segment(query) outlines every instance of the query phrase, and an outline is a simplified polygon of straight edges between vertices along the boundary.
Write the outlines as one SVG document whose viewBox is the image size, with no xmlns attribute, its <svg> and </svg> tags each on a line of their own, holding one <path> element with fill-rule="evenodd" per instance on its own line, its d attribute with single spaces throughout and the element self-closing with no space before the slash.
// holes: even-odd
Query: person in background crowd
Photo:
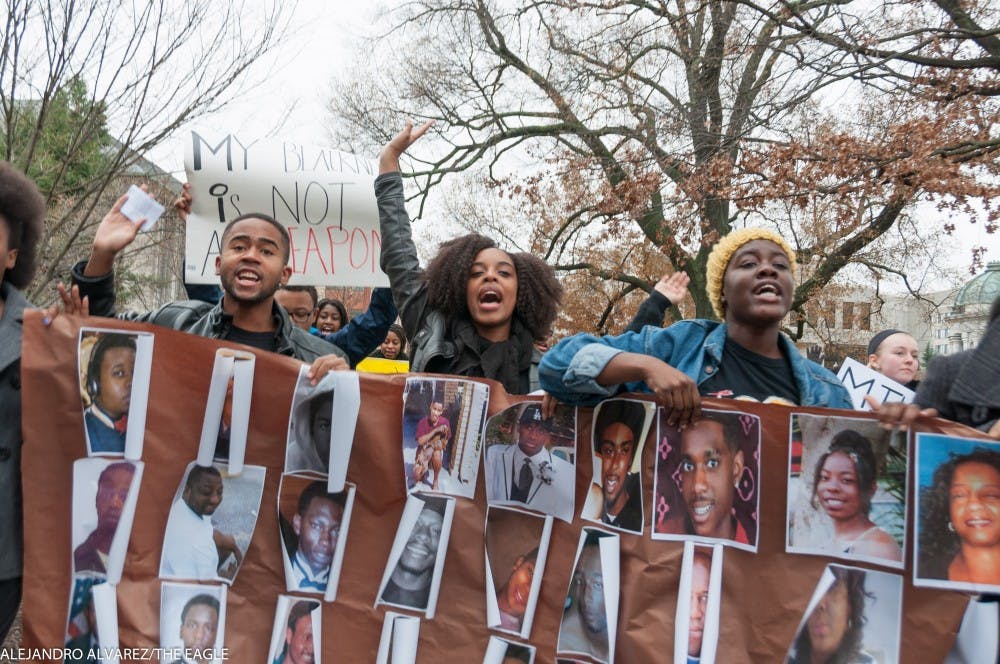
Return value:
<svg viewBox="0 0 1000 664">
<path fill-rule="evenodd" d="M 534 389 L 533 341 L 548 334 L 558 310 L 563 290 L 552 270 L 544 261 L 526 253 L 511 254 L 498 248 L 492 239 L 473 233 L 443 243 L 425 271 L 420 268 L 405 205 L 398 158 L 431 127 L 431 122 L 416 129 L 408 122 L 403 130 L 385 145 L 379 159 L 379 177 L 374 181 L 382 235 L 381 267 L 388 275 L 402 323 L 411 344 L 411 370 L 488 378 L 499 381 L 509 394 L 526 394 Z"/>
<path fill-rule="evenodd" d="M 350 321 L 345 305 L 340 300 L 332 298 L 323 298 L 317 305 L 317 312 L 314 325 L 321 335 L 327 335 L 335 333 L 347 326 Z"/>
<path fill-rule="evenodd" d="M 186 301 L 169 303 L 152 312 L 141 313 L 129 312 L 116 314 L 113 267 L 116 256 L 135 240 L 143 220 L 133 221 L 120 212 L 127 198 L 127 194 L 120 197 L 98 226 L 89 259 L 73 267 L 72 275 L 82 297 L 89 301 L 90 314 L 151 323 L 204 336 L 244 344 L 260 350 L 279 353 L 313 363 L 308 374 L 314 384 L 329 371 L 348 369 L 346 354 L 339 348 L 313 336 L 293 325 L 284 309 L 274 302 L 274 292 L 290 278 L 290 241 L 287 230 L 277 221 L 265 214 L 253 213 L 238 217 L 226 225 L 221 237 L 221 254 L 216 257 L 216 271 L 220 278 L 224 295 L 216 305 L 200 301 Z M 63 301 L 68 313 L 77 313 L 77 301 L 63 293 Z"/>
<path fill-rule="evenodd" d="M 316 288 L 312 286 L 305 286 L 283 285 L 275 293 L 275 300 L 288 314 L 294 325 L 307 332 L 311 332 L 317 309 L 318 294 Z"/>
<path fill-rule="evenodd" d="M 37 248 L 43 228 L 46 203 L 32 180 L 6 162 L 0 162 L 0 643 L 2 643 L 16 615 L 21 598 L 23 549 L 21 498 L 21 452 L 22 448 L 20 370 L 23 313 L 30 305 L 20 290 L 26 288 L 34 276 L 37 265 Z"/>
<path fill-rule="evenodd" d="M 405 332 L 401 326 L 397 324 L 392 324 L 384 340 L 378 349 L 371 354 L 371 357 L 388 359 L 393 360 L 408 361 L 408 357 L 406 353 L 406 337 Z"/>
<path fill-rule="evenodd" d="M 1000 440 L 1000 295 L 991 304 L 988 326 L 976 349 L 933 358 L 911 404 L 893 403 L 880 404 L 868 397 L 869 404 L 885 428 L 908 427 L 919 417 L 940 417 L 978 429 L 991 438 Z"/>
<path fill-rule="evenodd" d="M 640 332 L 644 326 L 651 325 L 662 328 L 667 310 L 672 306 L 677 307 L 687 294 L 687 289 L 691 279 L 686 273 L 678 271 L 660 278 L 647 298 L 640 306 L 626 330 L 630 332 Z"/>
<path fill-rule="evenodd" d="M 701 396 L 748 398 L 762 402 L 846 408 L 852 405 L 848 392 L 832 372 L 803 357 L 787 337 L 781 333 L 781 325 L 790 308 L 794 290 L 795 252 L 781 236 L 767 229 L 747 228 L 731 232 L 717 243 L 710 254 L 707 267 L 707 290 L 714 310 L 725 322 L 695 319 L 677 322 L 667 328 L 644 327 L 641 332 L 629 332 L 617 337 L 596 337 L 583 333 L 563 340 L 543 357 L 539 370 L 541 387 L 557 400 L 570 404 L 591 404 L 620 391 L 652 391 L 667 414 L 667 424 L 684 426 L 699 418 Z"/>
<path fill-rule="evenodd" d="M 916 340 L 910 334 L 894 329 L 888 329 L 880 332 L 873 336 L 868 345 L 868 366 L 909 389 L 916 390 L 919 384 L 917 377 L 920 367 L 920 353 Z"/>
</svg>

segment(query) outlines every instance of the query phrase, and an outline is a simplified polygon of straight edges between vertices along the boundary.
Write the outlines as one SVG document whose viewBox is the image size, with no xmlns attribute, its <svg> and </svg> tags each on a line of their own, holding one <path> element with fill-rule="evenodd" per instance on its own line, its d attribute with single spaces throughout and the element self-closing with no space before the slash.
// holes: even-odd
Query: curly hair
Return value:
<svg viewBox="0 0 1000 664">
<path fill-rule="evenodd" d="M 632 433 L 635 445 L 639 446 L 646 415 L 646 409 L 643 403 L 629 400 L 617 399 L 601 403 L 593 429 L 593 434 L 595 453 L 599 453 L 601 441 L 601 435 L 607 427 L 615 423 L 624 424 Z M 633 447 L 633 457 L 635 452 Z"/>
<path fill-rule="evenodd" d="M 469 269 L 478 254 L 485 249 L 497 248 L 496 243 L 490 238 L 477 233 L 473 233 L 443 242 L 437 253 L 425 270 L 424 281 L 427 285 L 428 303 L 432 308 L 439 309 L 449 318 L 471 318 L 466 299 L 466 287 Z M 557 314 L 562 297 L 562 287 L 555 276 L 554 270 L 542 260 L 528 253 L 509 254 L 514 265 L 518 280 L 518 290 L 514 314 L 529 330 L 536 339 L 548 336 Z"/>
<path fill-rule="evenodd" d="M 832 454 L 837 453 L 843 454 L 851 460 L 857 477 L 857 484 L 860 497 L 862 510 L 867 517 L 870 513 L 872 498 L 875 492 L 875 485 L 877 478 L 877 464 L 871 442 L 863 435 L 853 429 L 846 429 L 837 433 L 832 439 L 828 449 L 819 459 L 815 466 L 813 480 L 812 495 L 810 501 L 811 506 L 816 509 L 817 489 L 825 462 Z"/>
<path fill-rule="evenodd" d="M 320 300 L 316 305 L 316 316 L 313 321 L 313 325 L 316 326 L 319 315 L 325 307 L 330 306 L 334 307 L 339 312 L 341 322 L 340 324 L 342 329 L 347 326 L 350 320 L 345 306 L 339 299 L 331 298 L 325 298 Z"/>
<path fill-rule="evenodd" d="M 948 567 L 961 548 L 961 543 L 957 534 L 948 528 L 951 521 L 950 504 L 951 485 L 956 468 L 963 463 L 979 463 L 990 466 L 1000 472 L 1000 452 L 982 447 L 976 447 L 970 452 L 962 455 L 950 454 L 948 460 L 940 465 L 934 472 L 931 486 L 922 489 L 920 499 L 921 521 L 919 529 L 919 544 L 918 573 L 922 578 L 948 579 Z"/>
<path fill-rule="evenodd" d="M 7 162 L 0 162 L 0 219 L 6 223 L 8 234 L 8 250 L 18 250 L 15 266 L 4 271 L 1 282 L 8 282 L 15 288 L 22 289 L 28 286 L 35 274 L 37 266 L 37 247 L 43 228 L 45 212 L 45 200 L 32 180 Z"/>
<path fill-rule="evenodd" d="M 865 599 L 874 597 L 864 589 L 865 572 L 861 570 L 830 566 L 829 570 L 834 576 L 834 583 L 826 590 L 827 595 L 839 585 L 846 587 L 849 612 L 847 622 L 847 628 L 835 652 L 826 660 L 826 664 L 847 664 L 856 661 L 861 652 L 864 626 L 867 620 L 864 614 Z M 789 658 L 789 662 L 804 663 L 812 662 L 812 645 L 806 619 L 793 645 L 794 655 Z"/>
</svg>

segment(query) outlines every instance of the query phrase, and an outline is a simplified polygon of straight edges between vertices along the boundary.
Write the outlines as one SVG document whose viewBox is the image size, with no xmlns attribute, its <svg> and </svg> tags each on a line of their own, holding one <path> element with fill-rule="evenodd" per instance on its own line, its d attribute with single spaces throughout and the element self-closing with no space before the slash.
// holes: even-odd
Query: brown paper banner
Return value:
<svg viewBox="0 0 1000 664">
<path fill-rule="evenodd" d="M 195 459 L 216 349 L 233 345 L 160 328 L 92 318 L 58 317 L 49 328 L 43 327 L 41 311 L 25 315 L 22 369 L 24 428 L 23 478 L 25 522 L 24 647 L 62 648 L 71 583 L 70 532 L 72 462 L 87 455 L 76 369 L 77 334 L 82 325 L 154 332 L 155 340 L 143 456 L 146 468 L 118 595 L 121 648 L 155 648 L 159 642 L 160 581 L 156 578 L 169 506 L 188 462 Z M 361 406 L 347 479 L 358 486 L 336 602 L 322 607 L 322 655 L 325 662 L 367 662 L 377 653 L 385 607 L 374 608 L 379 582 L 406 499 L 401 456 L 403 376 L 361 375 Z M 724 559 L 717 662 L 782 662 L 817 583 L 831 557 L 784 553 L 789 407 L 706 399 L 710 407 L 748 412 L 762 419 L 762 439 L 759 553 L 730 549 Z M 225 646 L 234 662 L 265 662 L 277 599 L 285 588 L 280 539 L 275 506 L 284 458 L 290 404 L 301 362 L 258 351 L 254 381 L 246 462 L 268 468 L 259 520 L 238 578 L 228 591 Z M 486 505 L 482 472 L 473 500 L 457 499 L 435 618 L 421 621 L 417 662 L 482 661 L 490 637 L 485 614 L 485 560 L 482 547 Z M 619 662 L 659 662 L 672 648 L 683 542 L 651 541 L 648 513 L 643 535 L 621 534 L 621 592 L 615 660 Z M 963 594 L 912 586 L 912 526 L 905 552 L 901 661 L 941 661 L 951 646 L 967 600 Z M 529 640 L 537 649 L 538 661 L 553 661 L 561 614 L 581 530 L 585 524 L 575 515 L 572 523 L 555 522 L 542 587 Z M 574 514 L 578 515 L 592 478 L 590 409 L 580 409 L 579 424 L 576 496 Z M 642 467 L 645 504 L 652 505 L 653 465 L 657 447 L 654 428 L 644 448 Z M 491 382 L 488 412 L 491 416 L 516 402 Z M 933 419 L 922 430 L 974 436 L 970 429 Z M 830 413 L 822 409 L 797 409 L 802 412 Z"/>
</svg>

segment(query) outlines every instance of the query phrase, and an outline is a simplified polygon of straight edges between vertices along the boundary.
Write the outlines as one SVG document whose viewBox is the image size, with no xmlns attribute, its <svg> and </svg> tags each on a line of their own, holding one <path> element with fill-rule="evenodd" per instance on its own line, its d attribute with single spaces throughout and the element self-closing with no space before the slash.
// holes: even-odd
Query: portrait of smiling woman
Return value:
<svg viewBox="0 0 1000 664">
<path fill-rule="evenodd" d="M 918 578 L 944 580 L 949 583 L 922 584 L 974 589 L 984 586 L 1000 587 L 1000 451 L 985 442 L 921 435 L 918 439 L 918 454 L 923 472 L 928 449 L 933 449 L 930 443 L 943 444 L 948 450 L 946 459 L 934 468 L 930 485 L 921 482 L 917 562 Z"/>
<path fill-rule="evenodd" d="M 818 416 L 796 413 L 792 416 L 788 492 L 788 519 L 787 548 L 789 552 L 814 553 L 882 563 L 898 567 L 902 565 L 902 543 L 905 539 L 905 453 L 892 446 L 900 443 L 872 419 Z"/>
</svg>

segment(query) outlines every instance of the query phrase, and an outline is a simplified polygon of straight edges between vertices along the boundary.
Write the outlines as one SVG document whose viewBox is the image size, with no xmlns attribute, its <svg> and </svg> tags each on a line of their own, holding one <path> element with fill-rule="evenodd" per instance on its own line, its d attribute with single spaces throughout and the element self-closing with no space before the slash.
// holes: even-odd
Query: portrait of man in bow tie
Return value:
<svg viewBox="0 0 1000 664">
<path fill-rule="evenodd" d="M 497 441 L 489 445 L 490 429 L 488 425 L 486 463 L 488 502 L 495 504 L 520 504 L 570 522 L 574 509 L 575 489 L 575 465 L 565 457 L 572 458 L 572 446 L 569 455 L 555 442 L 557 437 L 561 438 L 557 416 L 544 420 L 539 403 L 532 402 L 515 406 L 517 414 L 511 434 L 511 442 L 507 444 Z M 574 431 L 570 444 L 576 439 Z"/>
<path fill-rule="evenodd" d="M 129 410 L 132 396 L 133 375 L 135 370 L 137 346 L 134 335 L 114 333 L 97 333 L 97 340 L 91 345 L 83 386 L 89 405 L 83 410 L 89 448 L 92 453 L 124 453 Z"/>
</svg>

